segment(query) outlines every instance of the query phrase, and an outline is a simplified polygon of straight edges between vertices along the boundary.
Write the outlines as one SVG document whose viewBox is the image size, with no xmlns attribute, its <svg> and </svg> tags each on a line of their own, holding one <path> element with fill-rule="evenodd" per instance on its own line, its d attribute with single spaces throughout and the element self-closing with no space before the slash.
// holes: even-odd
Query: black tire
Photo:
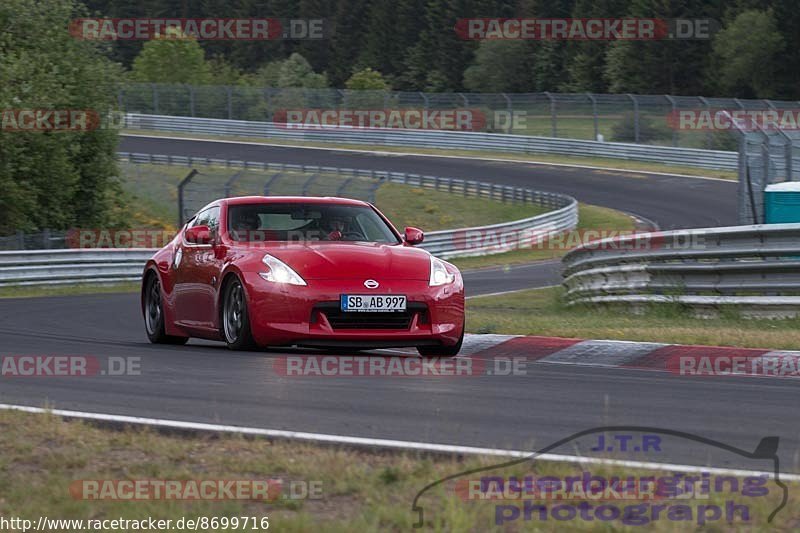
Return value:
<svg viewBox="0 0 800 533">
<path fill-rule="evenodd" d="M 189 339 L 188 337 L 167 335 L 165 329 L 162 296 L 159 278 L 156 274 L 149 274 L 145 280 L 143 292 L 143 298 L 144 306 L 143 310 L 146 333 L 150 342 L 154 344 L 160 344 L 181 345 L 186 344 Z"/>
<path fill-rule="evenodd" d="M 228 347 L 233 350 L 249 350 L 258 348 L 252 336 L 246 297 L 243 286 L 238 278 L 234 277 L 224 286 L 221 310 L 221 334 Z"/>
<path fill-rule="evenodd" d="M 461 335 L 457 343 L 451 346 L 421 346 L 417 347 L 417 350 L 420 355 L 424 357 L 456 357 L 462 348 L 464 337 L 464 330 L 462 329 Z"/>
</svg>

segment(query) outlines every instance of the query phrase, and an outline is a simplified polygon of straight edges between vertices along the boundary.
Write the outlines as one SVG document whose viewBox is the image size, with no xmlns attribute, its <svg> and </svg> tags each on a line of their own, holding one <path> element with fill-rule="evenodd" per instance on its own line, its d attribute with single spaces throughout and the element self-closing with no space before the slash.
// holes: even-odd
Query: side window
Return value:
<svg viewBox="0 0 800 533">
<path fill-rule="evenodd" d="M 207 217 L 209 210 L 204 210 L 196 215 L 192 221 L 188 224 L 188 228 L 206 224 Z"/>
<path fill-rule="evenodd" d="M 196 217 L 188 224 L 187 228 L 203 225 L 208 226 L 212 236 L 216 237 L 219 233 L 219 227 L 220 207 L 215 206 L 198 213 Z"/>
<path fill-rule="evenodd" d="M 214 207 L 207 210 L 208 215 L 207 215 L 205 223 L 209 228 L 211 235 L 215 237 L 219 235 L 220 219 L 220 207 Z"/>
</svg>

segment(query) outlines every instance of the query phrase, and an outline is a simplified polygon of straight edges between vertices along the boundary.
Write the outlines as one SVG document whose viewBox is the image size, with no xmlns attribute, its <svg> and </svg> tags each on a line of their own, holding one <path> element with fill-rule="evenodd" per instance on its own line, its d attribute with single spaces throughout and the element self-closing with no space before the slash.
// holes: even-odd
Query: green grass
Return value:
<svg viewBox="0 0 800 533">
<path fill-rule="evenodd" d="M 390 153 L 404 153 L 501 159 L 537 163 L 549 163 L 563 165 L 577 165 L 601 167 L 610 170 L 627 170 L 634 171 L 672 173 L 732 180 L 738 180 L 737 172 L 733 171 L 703 169 L 687 166 L 623 160 L 614 158 L 567 156 L 544 154 L 513 154 L 483 150 L 465 150 L 431 149 L 412 147 L 399 147 L 315 142 L 274 139 L 258 137 L 246 137 L 192 134 L 143 130 L 128 130 L 122 133 L 152 136 L 196 138 L 200 137 L 212 140 L 227 140 L 278 145 L 296 145 L 334 149 L 338 148 Z"/>
<path fill-rule="evenodd" d="M 113 283 L 97 285 L 89 284 L 80 284 L 57 286 L 14 286 L 0 287 L 0 298 L 11 298 L 76 295 L 83 294 L 100 294 L 130 292 L 138 292 L 140 289 L 140 283 Z"/>
<path fill-rule="evenodd" d="M 602 339 L 775 349 L 800 349 L 800 319 L 766 320 L 742 319 L 723 312 L 718 319 L 696 319 L 688 311 L 677 305 L 663 305 L 650 307 L 641 315 L 632 314 L 621 308 L 598 306 L 566 306 L 561 299 L 562 287 L 522 291 L 505 295 L 470 298 L 467 305 L 467 327 L 469 332 L 552 336 L 573 338 Z"/>
<path fill-rule="evenodd" d="M 554 242 L 546 241 L 531 247 L 493 255 L 459 258 L 455 258 L 449 261 L 463 270 L 499 266 L 506 266 L 558 258 L 564 255 L 569 249 Z M 596 230 L 618 230 L 629 231 L 635 228 L 634 221 L 630 216 L 612 209 L 585 204 L 580 204 L 578 231 L 591 229 Z M 569 242 L 567 239 L 562 242 Z"/>
<path fill-rule="evenodd" d="M 413 226 L 429 231 L 488 225 L 532 217 L 550 210 L 529 204 L 507 203 L 479 198 L 464 197 L 458 194 L 393 184 L 385 184 L 377 191 L 376 205 L 401 232 L 405 226 Z"/>
<path fill-rule="evenodd" d="M 384 183 L 377 189 L 375 203 L 401 230 L 405 226 L 417 226 L 426 231 L 432 231 L 505 222 L 537 215 L 548 210 L 533 205 L 465 197 L 459 194 L 388 183 Z M 134 165 L 122 163 L 123 187 L 129 198 L 126 208 L 132 211 L 129 219 L 143 223 L 141 227 L 174 228 L 177 220 L 177 185 L 189 172 L 187 168 L 156 165 Z M 207 203 L 225 195 L 224 184 L 238 173 L 230 192 L 232 196 L 262 195 L 266 181 L 271 181 L 269 195 L 302 195 L 304 186 L 311 175 L 306 173 L 286 172 L 239 171 L 222 167 L 198 167 L 199 173 L 193 180 L 191 187 L 187 189 L 186 206 L 195 211 Z M 365 178 L 350 179 L 333 174 L 322 174 L 311 183 L 307 191 L 309 196 L 331 196 L 338 195 L 366 200 L 376 181 Z"/>
<path fill-rule="evenodd" d="M 126 212 L 125 218 L 132 221 L 131 227 L 144 228 L 174 229 L 177 223 L 177 204 L 178 200 L 177 187 L 190 171 L 188 167 L 141 164 L 133 164 L 125 162 L 120 162 L 120 183 L 125 196 L 124 205 L 120 208 Z"/>
<path fill-rule="evenodd" d="M 411 531 L 417 515 L 410 509 L 415 495 L 430 482 L 475 468 L 488 468 L 479 476 L 555 476 L 563 479 L 588 469 L 571 463 L 527 462 L 504 468 L 495 467 L 504 461 L 496 458 L 435 456 L 317 446 L 295 441 L 274 441 L 230 435 L 171 435 L 140 428 L 113 430 L 75 421 L 66 422 L 54 416 L 0 411 L 0 516 L 36 520 L 41 516 L 65 519 L 171 519 L 206 517 L 269 517 L 269 530 L 293 532 L 320 530 L 335 532 Z M 266 501 L 228 500 L 219 502 L 162 500 L 124 501 L 111 499 L 95 501 L 72 497 L 69 485 L 82 480 L 177 480 L 198 482 L 204 480 L 261 480 L 278 478 L 297 487 L 312 486 L 317 488 L 316 498 Z M 577 521 L 513 522 L 504 528 L 494 525 L 495 505 L 509 502 L 467 502 L 456 496 L 453 484 L 443 484 L 426 493 L 418 502 L 425 508 L 425 531 L 518 531 L 535 527 L 540 531 L 606 531 L 615 530 L 639 532 L 642 526 L 623 526 L 619 522 Z M 781 492 L 770 482 L 768 496 L 751 498 L 712 494 L 711 499 L 677 501 L 692 506 L 711 503 L 724 506 L 723 497 L 751 506 L 751 524 L 738 521 L 731 527 L 766 530 L 766 515 L 777 506 Z M 789 503 L 768 528 L 772 531 L 791 531 L 795 526 L 793 512 L 800 502 L 794 486 L 789 489 Z M 670 473 L 594 465 L 589 469 L 592 475 L 610 477 L 666 475 Z M 676 523 L 662 519 L 647 525 L 647 531 L 676 531 Z M 713 528 L 725 527 L 725 522 L 715 522 Z M 222 527 L 205 531 L 224 531 Z"/>
</svg>

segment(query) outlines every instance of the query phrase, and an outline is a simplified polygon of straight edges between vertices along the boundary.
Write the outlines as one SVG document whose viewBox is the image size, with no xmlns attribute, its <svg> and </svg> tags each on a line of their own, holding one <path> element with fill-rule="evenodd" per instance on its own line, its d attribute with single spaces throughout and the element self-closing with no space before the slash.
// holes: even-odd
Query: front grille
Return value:
<svg viewBox="0 0 800 533">
<path fill-rule="evenodd" d="M 424 303 L 408 302 L 406 311 L 398 312 L 342 312 L 338 302 L 327 302 L 316 305 L 312 314 L 312 323 L 316 322 L 315 312 L 324 313 L 332 328 L 336 330 L 357 329 L 396 330 L 408 330 L 415 314 L 421 313 L 420 323 L 427 314 L 427 307 Z"/>
</svg>

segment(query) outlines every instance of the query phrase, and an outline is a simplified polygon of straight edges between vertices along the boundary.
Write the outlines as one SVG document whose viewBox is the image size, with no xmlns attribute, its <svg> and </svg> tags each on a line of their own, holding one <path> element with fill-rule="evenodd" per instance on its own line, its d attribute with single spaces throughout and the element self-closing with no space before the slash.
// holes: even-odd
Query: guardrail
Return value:
<svg viewBox="0 0 800 533">
<path fill-rule="evenodd" d="M 405 174 L 353 170 L 357 172 L 375 175 L 385 181 L 436 189 L 507 201 L 519 201 L 553 208 L 553 210 L 536 216 L 520 220 L 486 226 L 429 232 L 420 247 L 443 259 L 503 252 L 549 236 L 574 229 L 578 222 L 578 203 L 574 198 L 564 195 L 474 181 Z M 157 249 L 66 249 L 62 250 L 0 251 L 0 286 L 23 285 L 52 285 L 78 283 L 103 283 L 139 280 L 147 259 L 155 253 Z"/>
<path fill-rule="evenodd" d="M 566 301 L 573 303 L 626 304 L 639 311 L 649 304 L 673 302 L 691 307 L 699 314 L 716 314 L 720 308 L 735 307 L 745 316 L 780 317 L 797 316 L 800 309 L 800 224 L 772 224 L 649 233 L 592 242 L 570 251 L 562 260 Z"/>
<path fill-rule="evenodd" d="M 145 262 L 157 251 L 149 249 L 66 249 L 62 250 L 41 250 L 0 252 L 0 286 L 23 285 L 53 285 L 79 283 L 106 283 L 140 280 Z"/>
<path fill-rule="evenodd" d="M 344 144 L 356 144 L 466 150 L 485 150 L 518 153 L 534 153 L 576 156 L 592 156 L 616 159 L 642 161 L 719 170 L 738 170 L 738 153 L 734 152 L 636 144 L 605 142 L 491 133 L 398 129 L 357 128 L 320 126 L 315 128 L 305 127 L 301 129 L 283 124 L 268 122 L 137 114 L 129 113 L 126 117 L 126 128 L 136 130 L 170 131 L 206 135 L 240 136 L 297 141 L 307 141 Z"/>
<path fill-rule="evenodd" d="M 503 252 L 530 243 L 533 238 L 541 239 L 576 227 L 578 219 L 577 200 L 565 195 L 479 181 L 395 172 L 301 165 L 238 161 L 208 158 L 131 153 L 119 152 L 119 160 L 140 163 L 189 166 L 212 165 L 275 172 L 299 172 L 322 175 L 327 174 L 343 177 L 371 179 L 378 186 L 383 183 L 393 183 L 460 194 L 467 197 L 485 198 L 505 202 L 520 202 L 552 209 L 553 211 L 530 218 L 487 226 L 428 232 L 422 247 L 443 258 L 461 257 Z M 369 189 L 373 196 L 377 186 Z"/>
</svg>

